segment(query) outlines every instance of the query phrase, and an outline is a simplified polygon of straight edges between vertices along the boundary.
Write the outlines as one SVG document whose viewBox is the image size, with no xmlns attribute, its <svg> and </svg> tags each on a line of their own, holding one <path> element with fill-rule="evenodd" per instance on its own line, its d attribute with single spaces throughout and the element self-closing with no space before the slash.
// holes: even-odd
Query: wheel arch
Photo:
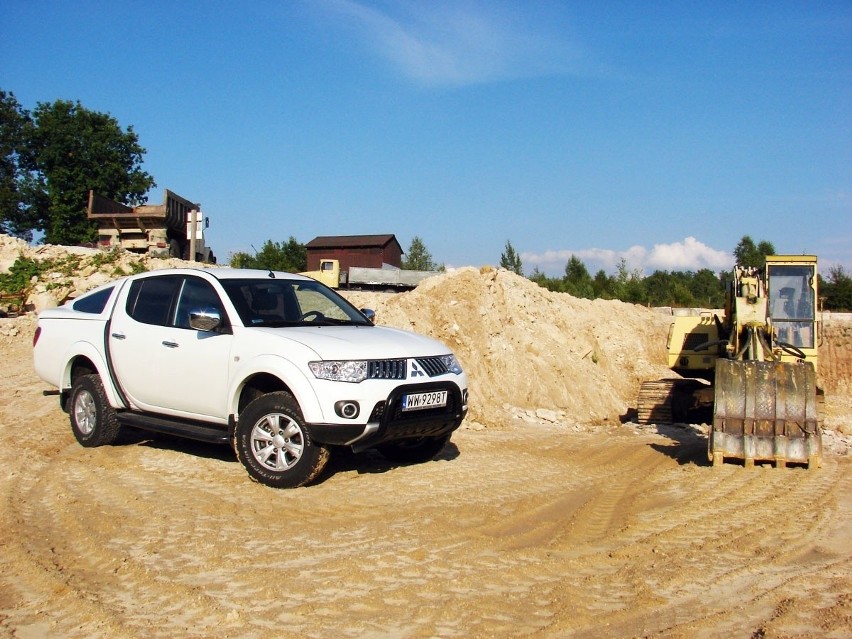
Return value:
<svg viewBox="0 0 852 639">
<path fill-rule="evenodd" d="M 263 395 L 273 392 L 284 391 L 290 393 L 298 404 L 304 418 L 308 423 L 322 420 L 322 413 L 319 401 L 315 391 L 309 380 L 295 364 L 279 356 L 263 356 L 253 360 L 251 367 L 241 371 L 237 377 L 238 381 L 230 394 L 231 398 L 230 412 L 237 417 L 251 401 Z"/>
<path fill-rule="evenodd" d="M 71 347 L 63 359 L 65 363 L 61 378 L 61 403 L 64 408 L 75 380 L 81 375 L 96 374 L 100 376 L 108 400 L 113 407 L 119 407 L 124 406 L 115 389 L 106 363 L 96 348 L 88 342 L 78 342 Z"/>
</svg>

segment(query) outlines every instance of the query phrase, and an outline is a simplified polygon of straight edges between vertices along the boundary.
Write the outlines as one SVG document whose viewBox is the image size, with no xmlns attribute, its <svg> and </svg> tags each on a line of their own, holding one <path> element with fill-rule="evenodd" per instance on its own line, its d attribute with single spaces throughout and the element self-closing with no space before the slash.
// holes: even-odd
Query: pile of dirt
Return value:
<svg viewBox="0 0 852 639">
<path fill-rule="evenodd" d="M 643 380 L 672 375 L 665 365 L 665 340 L 670 319 L 649 309 L 615 301 L 578 299 L 569 295 L 550 292 L 527 279 L 503 269 L 467 267 L 428 279 L 411 292 L 394 295 L 346 293 L 360 307 L 375 305 L 378 323 L 403 328 L 433 336 L 452 348 L 471 378 L 471 421 L 494 425 L 521 412 L 532 413 L 542 421 L 617 424 L 634 404 L 639 385 Z"/>
<path fill-rule="evenodd" d="M 17 261 L 33 261 L 45 268 L 44 272 L 32 278 L 21 291 L 26 311 L 37 313 L 44 309 L 59 305 L 113 279 L 137 272 L 184 266 L 205 267 L 209 265 L 175 259 L 154 258 L 122 250 L 106 251 L 96 248 L 49 245 L 31 246 L 22 240 L 0 233 L 0 273 L 9 273 Z M 0 312 L 8 313 L 13 302 L 7 299 L 0 307 Z"/>
</svg>

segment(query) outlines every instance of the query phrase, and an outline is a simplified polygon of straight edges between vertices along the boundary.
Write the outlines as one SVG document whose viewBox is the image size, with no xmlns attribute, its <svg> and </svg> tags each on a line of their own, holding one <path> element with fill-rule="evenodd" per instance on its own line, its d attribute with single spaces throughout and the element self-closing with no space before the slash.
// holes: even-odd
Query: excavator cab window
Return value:
<svg viewBox="0 0 852 639">
<path fill-rule="evenodd" d="M 768 266 L 769 313 L 779 341 L 801 348 L 814 348 L 815 331 L 814 292 L 814 267 L 810 265 L 777 264 Z"/>
</svg>

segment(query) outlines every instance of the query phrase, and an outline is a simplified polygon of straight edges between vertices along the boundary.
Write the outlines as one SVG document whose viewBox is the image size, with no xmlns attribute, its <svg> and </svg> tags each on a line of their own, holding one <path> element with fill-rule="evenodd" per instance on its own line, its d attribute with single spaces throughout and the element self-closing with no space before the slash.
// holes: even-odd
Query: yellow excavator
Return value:
<svg viewBox="0 0 852 639">
<path fill-rule="evenodd" d="M 732 279 L 727 286 L 723 318 L 712 312 L 675 317 L 668 334 L 668 366 L 681 377 L 642 383 L 637 404 L 639 423 L 711 422 L 708 445 L 708 457 L 715 467 L 728 459 L 742 459 L 748 468 L 758 461 L 773 461 L 779 468 L 790 462 L 806 464 L 810 468 L 820 467 L 822 455 L 822 406 L 824 395 L 816 384 L 817 354 L 821 331 L 817 315 L 817 257 L 810 255 L 768 255 L 763 268 L 735 267 Z"/>
</svg>

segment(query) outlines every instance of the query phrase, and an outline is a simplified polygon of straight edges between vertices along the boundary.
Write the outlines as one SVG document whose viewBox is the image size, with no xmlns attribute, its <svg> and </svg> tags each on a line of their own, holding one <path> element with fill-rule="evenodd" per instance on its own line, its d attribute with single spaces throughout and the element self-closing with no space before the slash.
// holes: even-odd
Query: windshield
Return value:
<svg viewBox="0 0 852 639">
<path fill-rule="evenodd" d="M 779 340 L 798 347 L 813 348 L 815 335 L 814 328 L 815 312 L 813 283 L 814 279 L 814 268 L 809 265 L 769 265 L 768 270 L 769 281 L 770 315 L 778 335 Z"/>
<path fill-rule="evenodd" d="M 364 315 L 338 294 L 326 286 L 313 280 L 253 279 L 225 279 L 220 282 L 236 308 L 242 322 L 246 326 L 296 326 L 319 325 L 373 325 Z"/>
</svg>

